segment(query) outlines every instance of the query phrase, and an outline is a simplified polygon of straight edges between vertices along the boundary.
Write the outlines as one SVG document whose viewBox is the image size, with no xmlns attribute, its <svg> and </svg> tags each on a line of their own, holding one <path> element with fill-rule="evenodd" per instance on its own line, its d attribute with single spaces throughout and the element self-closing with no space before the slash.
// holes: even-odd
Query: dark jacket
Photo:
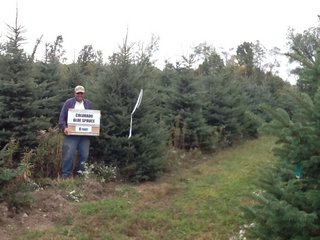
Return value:
<svg viewBox="0 0 320 240">
<path fill-rule="evenodd" d="M 76 101 L 75 97 L 74 97 L 66 100 L 61 110 L 59 118 L 59 126 L 62 131 L 67 127 L 68 111 L 70 108 L 73 109 L 75 107 Z M 84 108 L 87 109 L 91 109 L 91 105 L 92 105 L 90 101 L 86 99 L 84 99 Z"/>
</svg>

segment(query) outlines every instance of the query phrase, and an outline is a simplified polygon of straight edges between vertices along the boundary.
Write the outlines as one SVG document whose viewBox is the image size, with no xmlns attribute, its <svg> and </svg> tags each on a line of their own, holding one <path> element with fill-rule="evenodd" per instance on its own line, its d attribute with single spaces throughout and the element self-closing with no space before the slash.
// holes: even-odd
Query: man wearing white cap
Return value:
<svg viewBox="0 0 320 240">
<path fill-rule="evenodd" d="M 67 122 L 68 116 L 68 110 L 71 109 L 83 110 L 86 109 L 91 109 L 91 102 L 85 98 L 85 88 L 79 85 L 74 88 L 74 97 L 67 99 L 63 105 L 60 113 L 59 122 L 59 126 L 64 133 L 64 137 L 62 153 L 62 177 L 66 178 L 72 176 L 73 172 L 73 158 L 76 150 L 78 154 L 78 160 L 77 164 L 74 169 L 76 174 L 80 172 L 80 171 L 84 171 L 84 165 L 87 160 L 89 153 L 90 137 L 86 136 L 81 136 L 69 135 L 69 131 Z"/>
</svg>

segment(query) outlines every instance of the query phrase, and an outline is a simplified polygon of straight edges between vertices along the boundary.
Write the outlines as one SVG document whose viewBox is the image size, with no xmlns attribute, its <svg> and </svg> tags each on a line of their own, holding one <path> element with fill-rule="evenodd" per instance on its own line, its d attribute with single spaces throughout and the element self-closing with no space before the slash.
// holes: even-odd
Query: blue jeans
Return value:
<svg viewBox="0 0 320 240">
<path fill-rule="evenodd" d="M 90 138 L 87 136 L 64 136 L 64 139 L 62 153 L 62 176 L 64 177 L 68 177 L 72 175 L 73 169 L 73 161 L 74 155 L 77 150 L 78 156 L 78 160 L 76 165 L 74 169 L 76 173 L 77 172 L 80 171 L 84 171 L 84 165 L 87 160 L 89 154 Z"/>
</svg>

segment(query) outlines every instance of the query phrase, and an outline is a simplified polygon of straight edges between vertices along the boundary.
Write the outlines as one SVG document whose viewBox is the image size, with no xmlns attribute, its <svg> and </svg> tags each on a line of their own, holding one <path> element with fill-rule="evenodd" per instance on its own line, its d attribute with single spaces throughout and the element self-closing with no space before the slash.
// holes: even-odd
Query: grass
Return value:
<svg viewBox="0 0 320 240">
<path fill-rule="evenodd" d="M 274 145 L 274 139 L 265 137 L 260 139 L 246 142 L 238 146 L 222 151 L 211 156 L 198 155 L 194 161 L 194 154 L 185 154 L 180 160 L 193 162 L 188 168 L 184 168 L 174 172 L 171 176 L 165 176 L 156 182 L 138 185 L 118 185 L 113 196 L 107 199 L 91 202 L 84 202 L 79 204 L 79 213 L 73 219 L 67 218 L 67 224 L 58 224 L 48 231 L 42 232 L 31 230 L 22 237 L 17 239 L 77 239 L 81 240 L 108 239 L 118 240 L 135 239 L 151 240 L 159 239 L 168 240 L 177 239 L 181 240 L 186 239 L 228 239 L 238 234 L 240 226 L 244 224 L 239 206 L 251 203 L 249 196 L 255 189 L 255 182 L 265 167 L 271 165 L 275 159 L 272 154 L 272 149 Z"/>
</svg>

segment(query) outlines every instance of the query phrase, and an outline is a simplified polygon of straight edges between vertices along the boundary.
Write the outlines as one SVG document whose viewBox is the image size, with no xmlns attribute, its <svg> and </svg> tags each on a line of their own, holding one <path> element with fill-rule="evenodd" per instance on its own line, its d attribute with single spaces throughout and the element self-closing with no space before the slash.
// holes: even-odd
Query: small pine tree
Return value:
<svg viewBox="0 0 320 240">
<path fill-rule="evenodd" d="M 0 150 L 0 202 L 6 200 L 7 194 L 5 190 L 4 190 L 10 182 L 14 180 L 15 178 L 21 174 L 22 174 L 22 168 L 17 166 L 17 165 L 13 160 L 14 153 L 16 152 L 18 148 L 18 142 L 12 139 Z"/>
</svg>

